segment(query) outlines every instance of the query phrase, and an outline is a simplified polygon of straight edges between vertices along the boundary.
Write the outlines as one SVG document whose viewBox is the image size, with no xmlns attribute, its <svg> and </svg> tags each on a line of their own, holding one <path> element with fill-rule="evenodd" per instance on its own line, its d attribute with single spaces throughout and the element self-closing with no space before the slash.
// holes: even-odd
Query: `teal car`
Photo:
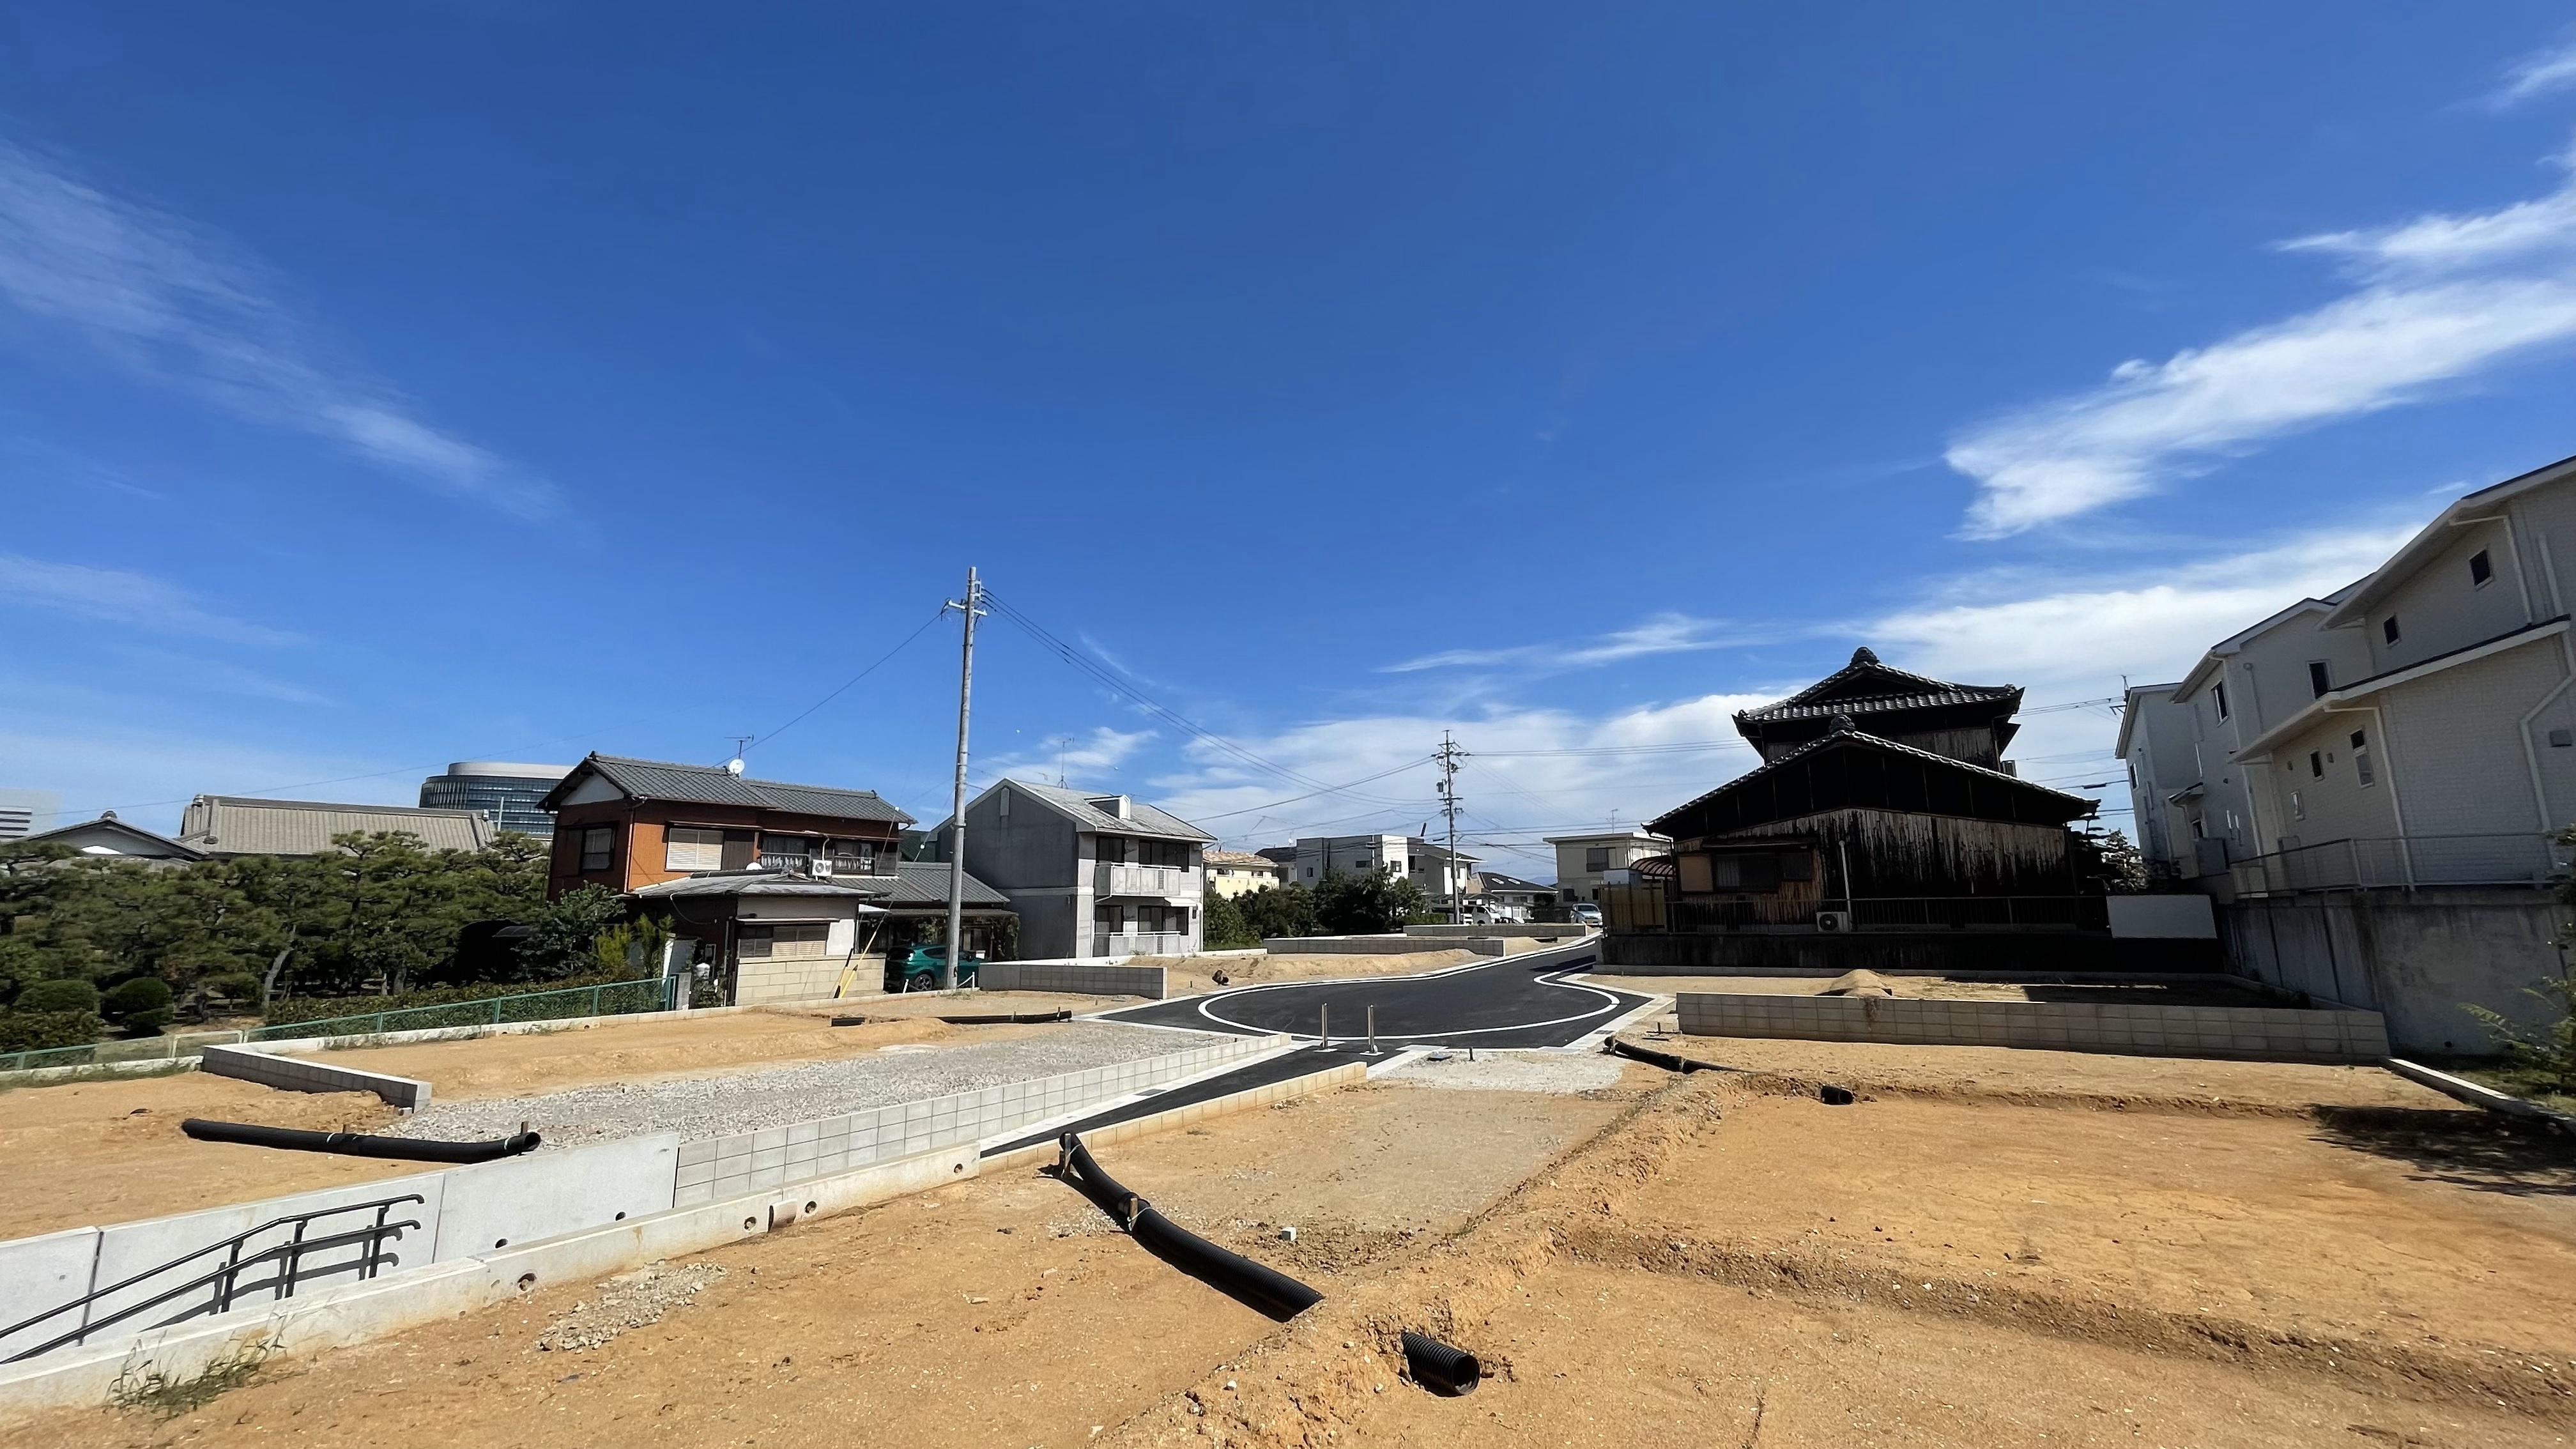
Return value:
<svg viewBox="0 0 2576 1449">
<path fill-rule="evenodd" d="M 889 958 L 883 989 L 891 993 L 938 991 L 946 959 L 946 949 L 943 945 L 926 943 L 912 946 L 900 959 Z M 967 951 L 959 956 L 957 986 L 966 987 L 976 985 L 977 970 L 985 959 L 979 952 Z"/>
</svg>

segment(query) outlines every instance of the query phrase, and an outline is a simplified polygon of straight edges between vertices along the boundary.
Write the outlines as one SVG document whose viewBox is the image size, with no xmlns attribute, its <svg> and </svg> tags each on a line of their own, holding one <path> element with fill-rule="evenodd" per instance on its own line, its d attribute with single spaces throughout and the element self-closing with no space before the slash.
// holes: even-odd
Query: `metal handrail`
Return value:
<svg viewBox="0 0 2576 1449">
<path fill-rule="evenodd" d="M 137 1316 L 181 1296 L 221 1281 L 213 1310 L 219 1314 L 231 1310 L 241 1271 L 281 1257 L 285 1265 L 276 1298 L 292 1297 L 306 1254 L 365 1241 L 367 1250 L 359 1265 L 361 1279 L 374 1278 L 383 1239 L 423 1225 L 416 1219 L 391 1224 L 385 1220 L 392 1207 L 404 1203 L 426 1203 L 423 1194 L 408 1194 L 380 1200 L 344 1205 L 276 1218 L 1 1329 L 0 1341 L 70 1311 L 87 1308 L 95 1302 L 217 1252 L 226 1253 L 225 1265 L 197 1278 L 74 1329 L 32 1349 L 12 1354 L 0 1362 L 16 1362 L 42 1355 L 66 1344 L 84 1343 L 90 1334 Z M 314 1218 L 371 1209 L 377 1214 L 374 1224 L 313 1238 L 305 1235 Z M 259 1234 L 290 1225 L 295 1229 L 292 1239 L 245 1255 L 242 1248 Z"/>
</svg>

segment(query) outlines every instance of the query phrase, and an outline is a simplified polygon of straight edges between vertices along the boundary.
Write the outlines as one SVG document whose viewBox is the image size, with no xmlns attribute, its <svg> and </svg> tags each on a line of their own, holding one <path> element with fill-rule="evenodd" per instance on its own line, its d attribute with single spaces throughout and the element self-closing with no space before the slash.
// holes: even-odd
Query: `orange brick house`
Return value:
<svg viewBox="0 0 2576 1449">
<path fill-rule="evenodd" d="M 575 767 L 541 802 L 556 818 L 548 893 L 553 899 L 588 883 L 623 893 L 709 871 L 761 868 L 836 878 L 895 877 L 901 831 L 914 818 L 873 792 L 748 779 L 721 768 L 592 755 Z"/>
</svg>

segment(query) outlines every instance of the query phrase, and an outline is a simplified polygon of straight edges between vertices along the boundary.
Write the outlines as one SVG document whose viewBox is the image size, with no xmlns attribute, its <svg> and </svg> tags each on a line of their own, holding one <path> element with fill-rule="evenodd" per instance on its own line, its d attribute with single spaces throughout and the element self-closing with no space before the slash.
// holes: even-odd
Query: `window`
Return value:
<svg viewBox="0 0 2576 1449">
<path fill-rule="evenodd" d="M 2320 752 L 2311 751 L 2308 758 L 2312 778 L 2322 778 L 2324 773 L 2323 766 L 2323 760 Z"/>
<path fill-rule="evenodd" d="M 2329 664 L 2323 661 L 2310 661 L 2307 666 L 2308 676 L 2312 691 L 2312 697 L 2320 697 L 2331 689 Z"/>
<path fill-rule="evenodd" d="M 2554 728 L 2547 732 L 2548 743 L 2551 747 L 2560 748 L 2576 746 L 2576 731 L 2564 728 Z"/>
<path fill-rule="evenodd" d="M 1677 863 L 1680 889 L 1687 894 L 1705 894 L 1714 890 L 1709 856 L 1692 854 L 1680 856 Z"/>
<path fill-rule="evenodd" d="M 2206 833 L 2202 817 L 2195 816 L 2190 819 L 2189 824 L 2191 837 L 2196 840 L 2206 838 Z"/>
<path fill-rule="evenodd" d="M 1780 853 L 1778 860 L 1779 878 L 1783 881 L 1806 881 L 1814 879 L 1814 856 L 1806 850 L 1795 850 Z"/>
<path fill-rule="evenodd" d="M 1779 879 L 1777 855 L 1767 854 L 1724 854 L 1711 857 L 1712 883 L 1715 889 L 1722 891 L 1768 892 L 1776 890 Z"/>
<path fill-rule="evenodd" d="M 2290 794 L 2290 802 L 2293 819 L 2304 820 L 2304 808 L 2302 792 L 2294 789 Z"/>
<path fill-rule="evenodd" d="M 719 829 L 672 827 L 666 830 L 666 869 L 677 873 L 722 870 L 723 832 Z"/>
<path fill-rule="evenodd" d="M 602 826 L 586 828 L 581 834 L 581 871 L 585 873 L 610 870 L 612 864 L 615 832 L 613 827 Z"/>
<path fill-rule="evenodd" d="M 1585 871 L 1598 872 L 1610 868 L 1610 850 L 1606 847 L 1592 847 L 1585 850 Z"/>
<path fill-rule="evenodd" d="M 2482 549 L 2469 559 L 2469 569 L 2473 587 L 2482 587 L 2491 581 L 2493 575 L 2489 551 Z"/>
<path fill-rule="evenodd" d="M 2389 645 L 2395 645 L 2401 639 L 2401 631 L 2398 617 L 2391 615 L 2383 620 L 2382 630 L 2384 642 Z"/>
<path fill-rule="evenodd" d="M 2355 731 L 2350 736 L 2350 742 L 2355 758 L 2356 771 L 2359 785 L 2370 786 L 2375 782 L 2372 761 L 2368 751 L 2365 731 Z"/>
<path fill-rule="evenodd" d="M 2217 718 L 2222 721 L 2230 718 L 2230 710 L 2224 681 L 2212 685 L 2212 698 Z"/>
</svg>

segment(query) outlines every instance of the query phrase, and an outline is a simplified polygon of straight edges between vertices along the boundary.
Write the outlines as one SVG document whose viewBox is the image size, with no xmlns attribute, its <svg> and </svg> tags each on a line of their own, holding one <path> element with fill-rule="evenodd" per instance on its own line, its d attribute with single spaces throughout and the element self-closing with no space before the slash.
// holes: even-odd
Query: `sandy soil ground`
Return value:
<svg viewBox="0 0 2576 1449">
<path fill-rule="evenodd" d="M 704 1256 L 694 1298 L 589 1350 L 541 1350 L 541 1338 L 583 1343 L 629 1318 L 636 1285 L 569 1284 L 539 1290 L 517 1304 L 312 1361 L 281 1361 L 206 1409 L 163 1423 L 147 1412 L 68 1414 L 0 1431 L 0 1445 L 440 1445 L 661 1446 L 870 1443 L 1007 1448 L 1086 1445 L 1276 1331 L 1274 1324 L 1144 1254 L 1064 1185 L 1025 1170 L 806 1224 Z M 1657 1075 L 1632 1067 L 1633 1084 L 1590 1095 L 1518 1095 L 1498 1114 L 1502 1094 L 1374 1084 L 1104 1150 L 1107 1167 L 1178 1219 L 1335 1293 L 1376 1259 L 1455 1231 L 1525 1176 L 1614 1119 Z M 621 1300 L 607 1325 L 590 1309 L 611 1291 Z M 1278 1224 L 1300 1228 L 1295 1245 L 1277 1240 Z"/>
<path fill-rule="evenodd" d="M 1909 976 L 1887 976 L 1879 978 L 1895 996 L 1931 999 L 2130 1004 L 2164 1006 L 2288 1006 L 2287 1002 L 2244 988 L 2220 984 L 2105 984 L 1981 981 Z M 1593 974 L 1580 978 L 1621 990 L 1668 995 L 1683 992 L 1777 995 L 1820 995 L 1834 987 L 1839 978 L 1816 976 L 1791 977 Z"/>
<path fill-rule="evenodd" d="M 1046 1031 L 1043 1025 L 950 1026 L 932 1019 L 937 1013 L 852 1027 L 832 1027 L 830 1010 L 792 1011 L 753 1010 L 729 1015 L 686 1019 L 614 1021 L 567 1031 L 497 1036 L 468 1040 L 347 1049 L 329 1053 L 326 1059 L 364 1069 L 429 1080 L 437 1097 L 466 1100 L 523 1095 L 608 1082 L 643 1082 L 719 1075 L 744 1068 L 844 1059 L 896 1044 L 995 1042 Z M 1045 1008 L 982 1006 L 972 996 L 947 1003 L 953 1013 Z M 878 1016 L 874 1002 L 843 1007 L 840 1014 Z"/>
<path fill-rule="evenodd" d="M 2320 1067 L 1688 1039 L 1665 1046 L 1777 1049 L 1759 1070 L 1671 1076 L 1629 1063 L 1602 1089 L 1549 1095 L 1378 1083 L 1108 1149 L 1105 1165 L 1177 1218 L 1322 1287 L 1326 1301 L 1279 1328 L 1143 1255 L 1061 1186 L 1031 1173 L 969 1183 L 728 1248 L 671 1270 L 695 1301 L 636 1313 L 652 1284 L 548 1286 L 517 1305 L 313 1361 L 282 1360 L 210 1406 L 164 1423 L 143 1412 L 63 1414 L 0 1432 L 0 1449 L 60 1444 L 884 1444 L 1137 1449 L 1351 1445 L 1844 1446 L 2198 1445 L 2448 1449 L 2569 1443 L 2576 1416 L 2576 1161 L 2558 1139 L 2510 1131 L 2382 1073 Z M 1410 1327 L 1477 1351 L 1490 1375 L 1472 1398 L 1435 1398 L 1405 1379 L 1395 1338 Z M 1816 1101 L 1813 1083 L 1864 1075 L 1888 1079 L 1846 1107 Z M 588 1342 L 637 1319 L 597 1349 L 544 1351 L 538 1341 Z"/>
<path fill-rule="evenodd" d="M 1669 1014 L 1622 1036 L 1659 1050 L 1759 1074 L 1841 1085 L 1866 1093 L 2117 1108 L 2128 1107 L 2225 1113 L 2310 1115 L 2314 1107 L 2391 1108 L 2459 1115 L 2439 1120 L 2465 1128 L 2479 1124 L 2480 1114 L 2447 1097 L 2374 1065 L 2335 1065 L 2153 1057 L 1972 1046 L 1915 1047 L 1883 1044 L 1688 1036 L 1673 1033 Z"/>
<path fill-rule="evenodd" d="M 419 1165 L 276 1151 L 241 1145 L 192 1142 L 180 1133 L 181 1119 L 199 1116 L 319 1130 L 375 1131 L 394 1120 L 394 1111 L 370 1094 L 298 1094 L 192 1072 L 158 1077 L 92 1081 L 0 1092 L 0 1160 L 15 1169 L 0 1175 L 0 1240 L 72 1227 L 112 1223 L 422 1170 Z"/>
<path fill-rule="evenodd" d="M 197 1142 L 183 1137 L 178 1123 L 191 1116 L 325 1130 L 379 1131 L 396 1119 L 393 1110 L 368 1094 L 301 1094 L 192 1072 L 157 1077 L 90 1081 L 0 1091 L 0 1162 L 42 1164 L 43 1171 L 0 1174 L 0 1240 L 84 1225 L 113 1223 L 425 1170 L 418 1165 Z M 596 1083 L 653 1081 L 856 1056 L 893 1044 L 998 1042 L 1046 1031 L 1045 1025 L 952 1027 L 931 1020 L 832 1029 L 825 1015 L 753 1011 L 719 1017 L 614 1023 L 565 1031 L 339 1051 L 327 1059 L 432 1082 L 437 1098 L 464 1100 L 525 1095 Z"/>
</svg>

